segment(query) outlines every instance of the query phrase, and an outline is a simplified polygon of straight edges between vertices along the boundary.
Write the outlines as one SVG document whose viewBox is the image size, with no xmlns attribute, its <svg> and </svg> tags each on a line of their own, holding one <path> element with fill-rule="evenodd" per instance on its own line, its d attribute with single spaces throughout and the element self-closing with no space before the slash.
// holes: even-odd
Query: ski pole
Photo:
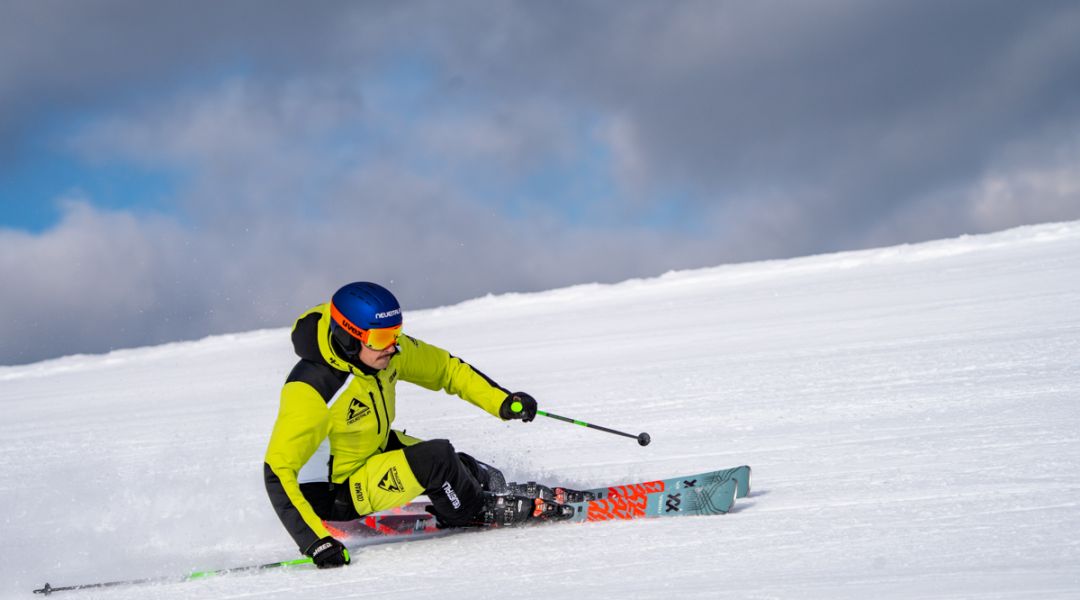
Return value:
<svg viewBox="0 0 1080 600">
<path fill-rule="evenodd" d="M 649 434 L 645 432 L 635 435 L 619 431 L 573 419 L 550 413 L 541 410 L 537 410 L 537 414 L 554 419 L 618 435 L 636 439 L 641 446 L 647 446 L 651 441 Z"/>
<path fill-rule="evenodd" d="M 40 589 L 32 590 L 36 594 L 49 595 L 54 592 L 80 590 L 155 583 L 180 583 L 214 576 L 240 572 L 297 566 L 312 563 L 312 558 L 305 557 L 298 559 L 287 561 L 206 571 L 197 571 L 181 577 L 171 576 L 94 583 L 60 587 L 53 587 L 47 583 Z"/>
</svg>

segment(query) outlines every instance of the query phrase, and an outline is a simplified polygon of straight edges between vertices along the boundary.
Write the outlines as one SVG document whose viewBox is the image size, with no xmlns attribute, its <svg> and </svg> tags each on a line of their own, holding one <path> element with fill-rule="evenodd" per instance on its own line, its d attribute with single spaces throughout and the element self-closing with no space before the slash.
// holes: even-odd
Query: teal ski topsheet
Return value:
<svg viewBox="0 0 1080 600">
<path fill-rule="evenodd" d="M 622 484 L 608 487 L 594 488 L 585 491 L 593 494 L 598 498 L 604 498 L 610 495 L 632 496 L 659 491 L 671 491 L 695 486 L 702 487 L 731 480 L 735 481 L 737 485 L 737 498 L 746 497 L 750 491 L 752 470 L 750 466 L 744 465 L 728 469 L 712 471 L 680 477 L 630 484 Z"/>
</svg>

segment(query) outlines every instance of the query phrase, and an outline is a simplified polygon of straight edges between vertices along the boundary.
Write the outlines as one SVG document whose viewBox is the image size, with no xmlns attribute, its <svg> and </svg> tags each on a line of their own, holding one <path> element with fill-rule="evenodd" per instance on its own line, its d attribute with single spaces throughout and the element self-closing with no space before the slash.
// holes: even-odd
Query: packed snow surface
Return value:
<svg viewBox="0 0 1080 600">
<path fill-rule="evenodd" d="M 477 299 L 452 307 L 405 313 L 408 332 L 470 361 L 505 387 L 529 391 L 551 412 L 653 437 L 650 445 L 551 420 L 504 423 L 453 397 L 401 383 L 396 426 L 423 438 L 450 438 L 458 448 L 503 468 L 511 478 L 587 486 L 752 464 L 753 493 L 724 516 L 509 529 L 358 550 L 350 568 L 323 572 L 307 567 L 89 592 L 66 592 L 68 597 L 139 598 L 604 598 L 1079 598 L 1080 594 L 1080 221 L 915 245 L 672 273 L 653 279 Z M 298 553 L 268 504 L 262 481 L 263 452 L 277 411 L 279 389 L 294 362 L 287 328 L 0 369 L 1 549 L 0 594 L 26 598 L 35 587 L 156 576 L 295 558 Z"/>
</svg>

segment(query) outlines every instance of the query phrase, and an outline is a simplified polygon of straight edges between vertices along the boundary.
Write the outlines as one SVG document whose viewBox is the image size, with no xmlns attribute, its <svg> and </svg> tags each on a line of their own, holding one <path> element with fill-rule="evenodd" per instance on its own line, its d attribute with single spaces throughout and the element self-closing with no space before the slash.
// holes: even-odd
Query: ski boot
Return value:
<svg viewBox="0 0 1080 600">
<path fill-rule="evenodd" d="M 484 493 L 483 505 L 479 512 L 474 516 L 471 525 L 483 527 L 493 527 L 516 526 L 547 521 L 565 520 L 574 516 L 574 507 L 541 498 L 535 498 L 518 495 L 497 495 L 489 493 Z"/>
<path fill-rule="evenodd" d="M 506 484 L 507 492 L 505 493 L 550 501 L 560 504 L 575 503 L 596 500 L 596 495 L 591 492 L 559 487 L 550 487 L 532 481 L 524 483 L 517 483 L 513 482 Z"/>
</svg>

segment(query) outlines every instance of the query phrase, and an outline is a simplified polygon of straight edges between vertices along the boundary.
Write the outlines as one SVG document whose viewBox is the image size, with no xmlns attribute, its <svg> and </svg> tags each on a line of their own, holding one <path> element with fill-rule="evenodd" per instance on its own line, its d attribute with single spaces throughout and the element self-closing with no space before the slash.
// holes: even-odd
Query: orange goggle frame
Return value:
<svg viewBox="0 0 1080 600">
<path fill-rule="evenodd" d="M 384 328 L 361 329 L 346 318 L 335 306 L 331 303 L 331 316 L 334 322 L 347 332 L 353 340 L 357 340 L 365 346 L 372 350 L 381 351 L 392 345 L 396 344 L 402 331 L 402 325 Z"/>
</svg>

